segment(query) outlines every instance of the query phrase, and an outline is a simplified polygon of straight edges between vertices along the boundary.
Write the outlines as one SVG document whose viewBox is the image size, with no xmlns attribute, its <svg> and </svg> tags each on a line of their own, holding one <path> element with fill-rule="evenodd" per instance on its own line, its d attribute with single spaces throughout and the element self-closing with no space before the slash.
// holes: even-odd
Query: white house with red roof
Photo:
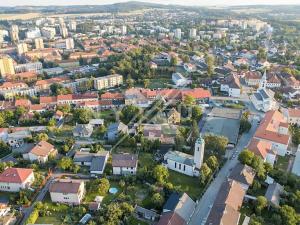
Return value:
<svg viewBox="0 0 300 225">
<path fill-rule="evenodd" d="M 40 163 L 44 163 L 48 161 L 50 155 L 51 156 L 55 157 L 57 155 L 57 151 L 53 145 L 45 141 L 41 141 L 36 145 L 27 153 L 23 154 L 23 158 L 32 161 L 37 161 Z"/>
<path fill-rule="evenodd" d="M 290 140 L 290 137 L 288 129 L 289 124 L 282 113 L 276 110 L 271 110 L 266 113 L 264 118 L 262 120 L 260 125 L 257 129 L 254 135 L 254 138 L 265 141 L 271 143 L 271 149 L 277 154 L 281 156 L 283 156 L 286 154 Z"/>
<path fill-rule="evenodd" d="M 25 189 L 29 187 L 34 181 L 34 176 L 33 169 L 17 168 L 6 168 L 0 175 L 0 191 L 13 192 L 18 192 L 22 189 Z"/>
<path fill-rule="evenodd" d="M 263 161 L 271 164 L 272 165 L 273 165 L 276 159 L 276 151 L 275 153 L 272 149 L 272 143 L 269 142 L 264 140 L 260 140 L 255 138 L 253 138 L 249 144 L 247 148 L 257 156 L 258 156 L 263 159 Z"/>
</svg>

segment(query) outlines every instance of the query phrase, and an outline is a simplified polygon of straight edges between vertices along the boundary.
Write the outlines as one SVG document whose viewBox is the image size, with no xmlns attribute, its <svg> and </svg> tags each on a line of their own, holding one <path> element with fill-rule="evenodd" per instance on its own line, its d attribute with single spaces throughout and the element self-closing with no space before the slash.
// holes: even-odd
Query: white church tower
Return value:
<svg viewBox="0 0 300 225">
<path fill-rule="evenodd" d="M 267 85 L 267 78 L 266 69 L 260 81 L 259 89 L 266 89 Z"/>
<path fill-rule="evenodd" d="M 195 143 L 194 152 L 194 159 L 195 167 L 198 169 L 200 169 L 203 163 L 204 151 L 205 143 L 204 139 L 200 136 L 196 141 Z"/>
</svg>

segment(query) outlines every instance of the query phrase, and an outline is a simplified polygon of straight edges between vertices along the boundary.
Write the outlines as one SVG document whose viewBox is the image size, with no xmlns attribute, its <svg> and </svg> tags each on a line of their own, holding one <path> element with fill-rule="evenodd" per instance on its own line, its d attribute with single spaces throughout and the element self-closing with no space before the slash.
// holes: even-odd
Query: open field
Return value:
<svg viewBox="0 0 300 225">
<path fill-rule="evenodd" d="M 25 20 L 37 18 L 41 16 L 43 16 L 39 13 L 27 13 L 23 14 L 0 14 L 0 20 Z"/>
</svg>

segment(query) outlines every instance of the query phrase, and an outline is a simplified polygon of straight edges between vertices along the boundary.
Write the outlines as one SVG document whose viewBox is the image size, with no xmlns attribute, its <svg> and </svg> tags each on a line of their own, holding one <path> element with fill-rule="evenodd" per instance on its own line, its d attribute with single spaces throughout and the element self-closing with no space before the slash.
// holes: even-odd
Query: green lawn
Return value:
<svg viewBox="0 0 300 225">
<path fill-rule="evenodd" d="M 46 224 L 61 225 L 62 223 L 62 219 L 61 221 L 60 216 L 54 215 L 52 216 L 48 216 L 42 217 L 40 216 L 35 223 L 36 224 Z"/>
<path fill-rule="evenodd" d="M 142 167 L 148 167 L 155 166 L 156 162 L 154 161 L 153 156 L 151 153 L 148 153 L 140 152 L 139 157 L 139 165 Z"/>
<path fill-rule="evenodd" d="M 150 225 L 148 223 L 143 221 L 139 220 L 136 218 L 132 216 L 128 218 L 127 224 L 134 225 Z"/>
<path fill-rule="evenodd" d="M 150 89 L 165 88 L 171 85 L 172 85 L 172 83 L 170 79 L 171 78 L 157 78 L 155 79 L 151 79 L 150 82 L 149 87 Z"/>
<path fill-rule="evenodd" d="M 185 192 L 192 198 L 195 200 L 199 198 L 203 190 L 201 189 L 199 178 L 195 177 L 191 177 L 171 170 L 169 170 L 169 175 L 170 173 L 169 180 L 174 186 L 178 186 L 180 190 L 180 191 Z"/>
</svg>

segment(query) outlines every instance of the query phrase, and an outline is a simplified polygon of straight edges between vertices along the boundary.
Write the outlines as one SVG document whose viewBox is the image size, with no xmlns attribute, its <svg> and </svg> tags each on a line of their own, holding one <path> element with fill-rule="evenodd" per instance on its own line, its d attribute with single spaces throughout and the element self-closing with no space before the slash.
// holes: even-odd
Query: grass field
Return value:
<svg viewBox="0 0 300 225">
<path fill-rule="evenodd" d="M 185 192 L 192 198 L 195 200 L 199 198 L 203 190 L 202 189 L 200 186 L 200 182 L 199 178 L 195 177 L 192 177 L 169 170 L 169 175 L 170 173 L 169 180 L 174 186 L 178 186 L 180 190 L 180 191 Z"/>
<path fill-rule="evenodd" d="M 37 18 L 41 16 L 41 14 L 39 13 L 27 13 L 23 14 L 0 14 L 0 20 L 25 20 Z"/>
</svg>

